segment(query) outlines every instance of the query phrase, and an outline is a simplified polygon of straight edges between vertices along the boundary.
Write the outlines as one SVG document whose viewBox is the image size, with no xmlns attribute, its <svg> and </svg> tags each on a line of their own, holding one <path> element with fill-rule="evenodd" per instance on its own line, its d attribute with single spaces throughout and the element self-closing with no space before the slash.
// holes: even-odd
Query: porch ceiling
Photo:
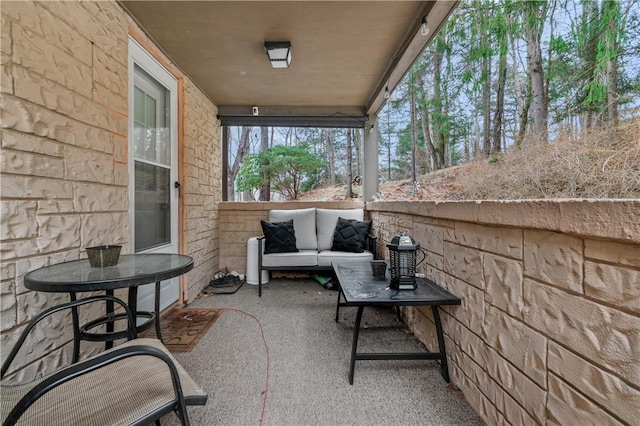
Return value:
<svg viewBox="0 0 640 426">
<path fill-rule="evenodd" d="M 262 120 L 277 116 L 329 116 L 344 115 L 355 116 L 376 113 L 384 102 L 384 88 L 392 90 L 456 5 L 453 1 L 397 1 L 120 1 L 123 5 L 152 38 L 175 62 L 218 106 L 221 115 L 251 118 L 251 106 L 259 106 Z M 293 58 L 289 69 L 272 69 L 264 52 L 264 41 L 290 40 L 292 44 Z M 420 36 L 420 24 L 423 16 L 427 16 L 430 33 L 426 36 Z"/>
</svg>

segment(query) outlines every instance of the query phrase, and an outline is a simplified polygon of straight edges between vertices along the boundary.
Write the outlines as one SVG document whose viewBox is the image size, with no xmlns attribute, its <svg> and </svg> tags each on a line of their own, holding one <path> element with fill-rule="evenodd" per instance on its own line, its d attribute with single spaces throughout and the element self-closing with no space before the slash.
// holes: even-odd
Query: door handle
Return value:
<svg viewBox="0 0 640 426">
<path fill-rule="evenodd" d="M 177 190 L 178 188 L 178 196 L 180 199 L 181 195 L 181 184 L 177 181 L 174 182 L 174 186 Z"/>
</svg>

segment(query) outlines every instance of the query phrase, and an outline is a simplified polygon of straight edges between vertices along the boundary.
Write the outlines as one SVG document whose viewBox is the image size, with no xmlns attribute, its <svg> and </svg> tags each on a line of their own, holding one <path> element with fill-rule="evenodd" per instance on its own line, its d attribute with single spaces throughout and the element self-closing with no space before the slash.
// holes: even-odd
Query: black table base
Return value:
<svg viewBox="0 0 640 426">
<path fill-rule="evenodd" d="M 358 307 L 354 329 L 348 378 L 351 386 L 354 379 L 355 364 L 357 360 L 440 360 L 441 374 L 446 382 L 450 383 L 443 330 L 438 307 L 444 305 L 456 305 L 461 304 L 461 299 L 455 296 L 428 279 L 418 278 L 417 283 L 417 288 L 412 290 L 396 290 L 390 289 L 388 280 L 374 278 L 371 273 L 369 262 L 335 262 L 333 265 L 339 285 L 335 321 L 339 321 L 339 311 L 341 307 Z M 365 307 L 395 307 L 400 321 L 400 310 L 401 306 L 431 306 L 438 340 L 438 352 L 394 353 L 375 353 L 357 352 L 362 316 Z"/>
<path fill-rule="evenodd" d="M 441 375 L 448 384 L 450 381 L 448 370 L 448 365 L 446 357 L 446 351 L 441 323 L 437 305 L 432 307 L 437 332 L 439 347 L 439 352 L 390 353 L 357 353 L 357 347 L 363 310 L 365 306 L 359 306 L 355 321 L 350 363 L 349 372 L 349 384 L 353 385 L 355 366 L 356 360 L 440 360 L 441 364 Z M 338 298 L 341 298 L 339 293 Z"/>
</svg>

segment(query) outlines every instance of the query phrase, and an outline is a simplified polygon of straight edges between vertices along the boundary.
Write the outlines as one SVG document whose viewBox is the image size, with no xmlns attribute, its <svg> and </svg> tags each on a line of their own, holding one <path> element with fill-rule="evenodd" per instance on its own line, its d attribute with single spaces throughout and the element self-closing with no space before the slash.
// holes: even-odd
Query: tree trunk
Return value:
<svg viewBox="0 0 640 426">
<path fill-rule="evenodd" d="M 531 92 L 531 88 L 530 84 L 527 84 L 527 90 L 525 96 L 524 104 L 520 113 L 519 125 L 519 129 L 518 133 L 516 137 L 515 144 L 516 148 L 519 148 L 523 146 L 525 136 L 528 124 L 528 117 L 532 99 Z"/>
<path fill-rule="evenodd" d="M 335 153 L 333 139 L 333 131 L 328 129 L 322 129 L 326 137 L 326 149 L 329 167 L 329 184 L 333 187 L 336 183 L 335 157 Z"/>
<path fill-rule="evenodd" d="M 353 198 L 353 184 L 352 161 L 352 129 L 347 129 L 346 134 L 346 182 L 347 180 L 346 198 L 349 199 Z"/>
<path fill-rule="evenodd" d="M 618 90 L 617 81 L 619 48 L 618 37 L 619 25 L 623 25 L 621 21 L 620 6 L 617 1 L 605 1 L 603 4 L 603 11 L 606 12 L 608 19 L 605 34 L 606 51 L 608 52 L 608 59 L 606 72 L 607 92 L 607 120 L 609 125 L 618 126 Z"/>
<path fill-rule="evenodd" d="M 503 132 L 504 101 L 507 70 L 507 55 L 508 49 L 507 26 L 504 14 L 497 20 L 499 25 L 496 25 L 496 29 L 498 40 L 499 55 L 498 64 L 498 77 L 496 99 L 496 107 L 494 115 L 493 126 L 491 154 L 501 152 L 501 143 Z"/>
<path fill-rule="evenodd" d="M 238 145 L 238 149 L 233 163 L 229 169 L 228 174 L 228 199 L 232 201 L 235 200 L 235 180 L 243 160 L 245 156 L 249 153 L 250 145 L 250 137 L 251 127 L 242 126 L 242 129 Z"/>
<path fill-rule="evenodd" d="M 484 22 L 485 20 L 490 21 L 492 16 L 484 16 L 481 19 L 483 24 L 481 29 L 482 33 L 482 38 L 481 43 L 483 47 L 482 50 L 486 50 L 482 58 L 482 72 L 481 76 L 483 83 L 482 97 L 483 115 L 483 155 L 489 155 L 491 148 L 491 91 L 492 67 L 490 51 L 489 34 L 490 29 L 488 24 Z"/>
<path fill-rule="evenodd" d="M 548 142 L 547 103 L 547 99 L 545 98 L 544 79 L 544 74 L 542 60 L 541 39 L 542 27 L 544 20 L 546 7 L 544 2 L 534 1 L 528 1 L 523 4 L 527 13 L 525 15 L 525 30 L 527 42 L 527 59 L 529 71 L 529 76 L 531 84 L 531 105 L 533 125 L 533 133 L 540 142 Z"/>
<path fill-rule="evenodd" d="M 416 113 L 415 102 L 415 87 L 415 80 L 410 78 L 410 103 L 411 125 L 411 181 L 414 182 L 417 180 L 416 173 L 416 157 L 417 135 L 417 129 L 415 117 Z"/>
<path fill-rule="evenodd" d="M 354 130 L 353 133 L 354 138 L 353 138 L 355 150 L 355 176 L 362 176 L 362 134 L 361 130 Z"/>
<path fill-rule="evenodd" d="M 264 183 L 260 185 L 259 194 L 259 201 L 270 201 L 270 178 L 268 172 L 264 171 L 262 178 Z M 269 134 L 268 132 L 269 128 L 262 126 L 261 129 L 261 137 L 260 152 L 265 152 L 269 147 Z"/>
</svg>

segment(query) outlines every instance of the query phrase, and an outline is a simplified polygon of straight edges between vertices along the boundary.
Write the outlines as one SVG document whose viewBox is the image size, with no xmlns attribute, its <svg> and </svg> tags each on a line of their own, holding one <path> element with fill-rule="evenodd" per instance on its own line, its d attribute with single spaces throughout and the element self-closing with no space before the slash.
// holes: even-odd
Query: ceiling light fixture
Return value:
<svg viewBox="0 0 640 426">
<path fill-rule="evenodd" d="M 425 14 L 422 19 L 421 31 L 421 35 L 424 36 L 428 35 L 429 33 L 429 29 L 427 26 L 427 17 Z"/>
<path fill-rule="evenodd" d="M 275 41 L 269 42 L 265 41 L 264 46 L 265 52 L 268 57 L 271 64 L 272 68 L 277 69 L 281 69 L 288 68 L 291 62 L 292 58 L 292 52 L 291 43 L 288 41 Z"/>
</svg>

